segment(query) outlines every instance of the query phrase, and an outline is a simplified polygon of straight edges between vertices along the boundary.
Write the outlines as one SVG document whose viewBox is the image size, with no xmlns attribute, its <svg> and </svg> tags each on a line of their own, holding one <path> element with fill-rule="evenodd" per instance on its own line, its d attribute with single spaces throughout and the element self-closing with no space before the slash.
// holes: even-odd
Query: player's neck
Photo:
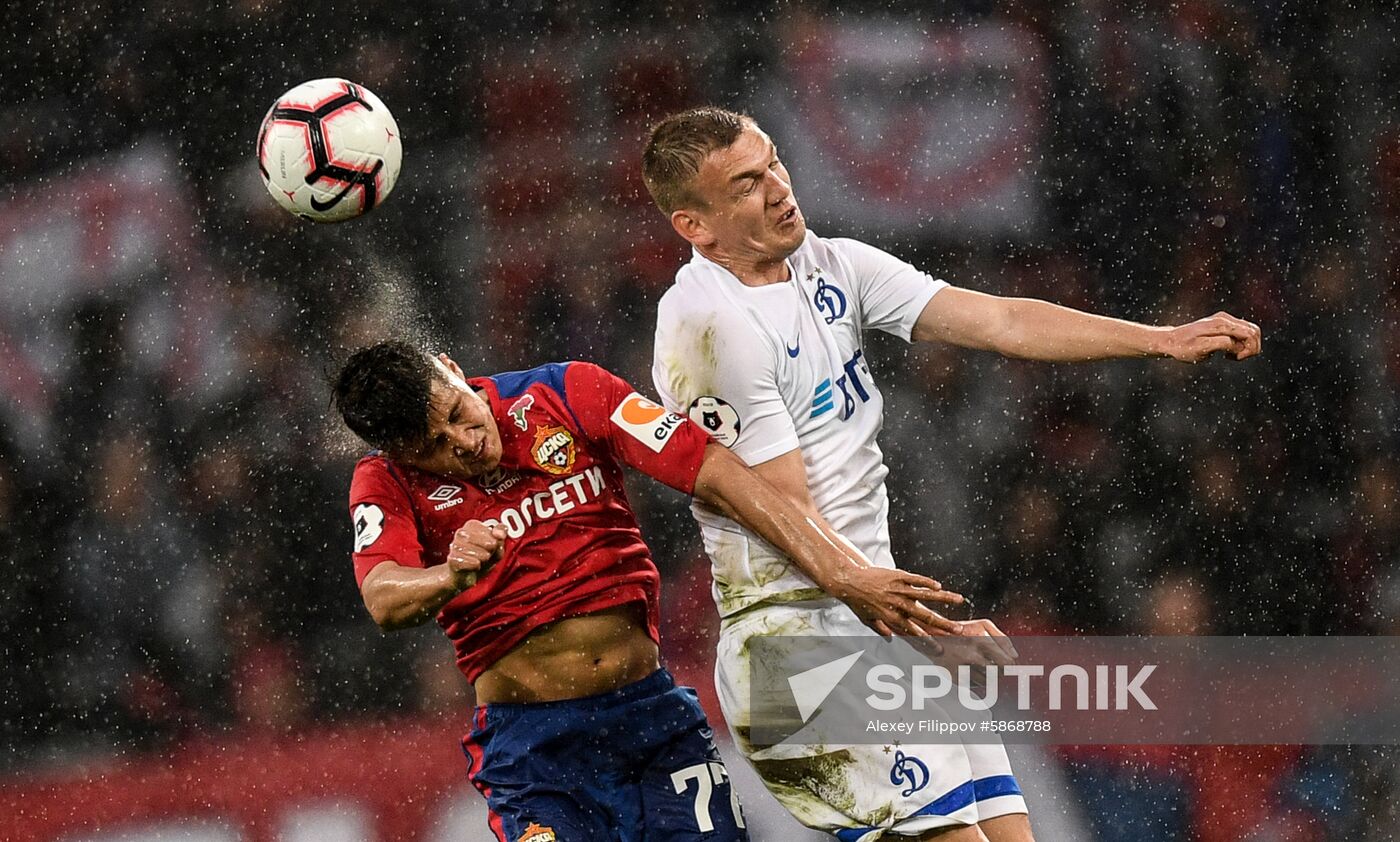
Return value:
<svg viewBox="0 0 1400 842">
<path fill-rule="evenodd" d="M 726 269 L 747 286 L 763 286 L 787 281 L 790 276 L 786 258 L 774 259 L 757 259 L 734 256 L 705 247 L 696 247 L 704 257 Z"/>
</svg>

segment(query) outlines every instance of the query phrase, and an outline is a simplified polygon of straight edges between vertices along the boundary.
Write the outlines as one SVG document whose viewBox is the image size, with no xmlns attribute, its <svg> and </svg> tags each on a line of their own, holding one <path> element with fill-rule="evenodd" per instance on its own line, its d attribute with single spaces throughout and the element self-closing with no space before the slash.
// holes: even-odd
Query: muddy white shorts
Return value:
<svg viewBox="0 0 1400 842">
<path fill-rule="evenodd" d="M 750 740 L 749 643 L 758 636 L 876 636 L 843 602 L 827 599 L 758 607 L 723 621 L 717 650 L 716 684 L 721 705 L 737 747 L 780 803 L 802 824 L 834 835 L 843 842 L 871 842 L 883 838 L 918 835 L 934 828 L 972 824 L 1001 815 L 1028 812 L 1001 743 L 832 745 L 780 745 L 755 749 Z"/>
</svg>

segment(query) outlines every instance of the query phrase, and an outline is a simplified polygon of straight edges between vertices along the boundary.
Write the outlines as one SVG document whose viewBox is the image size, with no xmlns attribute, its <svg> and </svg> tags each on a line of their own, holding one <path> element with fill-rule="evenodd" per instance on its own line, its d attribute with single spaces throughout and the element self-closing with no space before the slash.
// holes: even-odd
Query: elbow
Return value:
<svg viewBox="0 0 1400 842">
<path fill-rule="evenodd" d="M 430 612 L 406 610 L 402 609 L 396 611 L 386 610 L 375 611 L 371 610 L 371 616 L 382 632 L 392 632 L 416 627 L 421 625 L 431 616 Z"/>
<path fill-rule="evenodd" d="M 1011 359 L 1029 359 L 1026 310 L 1028 303 L 1025 299 L 1004 298 L 995 300 L 995 305 L 982 314 L 984 319 L 974 332 L 973 340 L 967 344 L 977 350 L 989 351 Z"/>
<path fill-rule="evenodd" d="M 398 630 L 403 627 L 395 622 L 389 615 L 382 613 L 378 613 L 371 611 L 371 617 L 381 632 L 390 632 Z"/>
<path fill-rule="evenodd" d="M 367 592 L 364 596 L 365 606 L 373 622 L 384 632 L 391 632 L 410 627 L 418 624 L 413 622 L 405 622 L 403 617 L 381 601 Z"/>
<path fill-rule="evenodd" d="M 371 618 L 381 631 L 387 632 L 396 630 L 399 628 L 388 611 L 366 600 L 366 607 Z"/>
<path fill-rule="evenodd" d="M 371 617 L 382 632 L 388 633 L 414 627 L 422 623 L 422 618 L 402 618 L 383 613 L 377 614 L 371 611 Z"/>
<path fill-rule="evenodd" d="M 1012 359 L 1028 359 L 1027 343 L 1022 322 L 1017 317 L 1015 313 L 1008 308 L 1008 312 L 1003 313 L 999 319 L 989 325 L 984 335 L 984 344 L 982 350 L 987 350 Z"/>
</svg>

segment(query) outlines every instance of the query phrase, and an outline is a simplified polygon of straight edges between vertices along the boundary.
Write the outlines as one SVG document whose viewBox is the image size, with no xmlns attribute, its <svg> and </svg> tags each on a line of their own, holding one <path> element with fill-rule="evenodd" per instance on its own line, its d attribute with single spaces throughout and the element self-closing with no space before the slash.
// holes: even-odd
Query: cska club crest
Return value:
<svg viewBox="0 0 1400 842">
<path fill-rule="evenodd" d="M 539 467 L 552 474 L 565 475 L 571 473 L 575 460 L 575 451 L 573 435 L 561 426 L 550 425 L 538 428 L 534 440 L 531 451 L 534 460 Z"/>
<path fill-rule="evenodd" d="M 523 833 L 519 838 L 518 842 L 557 842 L 557 838 L 555 833 L 551 827 L 543 827 L 532 821 L 525 829 Z"/>
</svg>

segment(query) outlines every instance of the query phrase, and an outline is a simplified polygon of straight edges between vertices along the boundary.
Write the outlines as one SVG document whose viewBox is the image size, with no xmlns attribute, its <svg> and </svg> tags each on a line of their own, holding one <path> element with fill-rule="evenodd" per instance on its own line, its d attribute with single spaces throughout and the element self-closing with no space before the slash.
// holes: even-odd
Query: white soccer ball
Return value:
<svg viewBox="0 0 1400 842">
<path fill-rule="evenodd" d="M 401 168 L 402 148 L 398 126 L 384 103 L 366 88 L 343 79 L 329 78 L 305 82 L 289 90 L 274 102 L 259 129 L 257 147 L 260 174 L 269 192 L 279 205 L 296 215 L 317 222 L 338 222 L 358 216 L 381 204 L 394 188 Z"/>
</svg>

